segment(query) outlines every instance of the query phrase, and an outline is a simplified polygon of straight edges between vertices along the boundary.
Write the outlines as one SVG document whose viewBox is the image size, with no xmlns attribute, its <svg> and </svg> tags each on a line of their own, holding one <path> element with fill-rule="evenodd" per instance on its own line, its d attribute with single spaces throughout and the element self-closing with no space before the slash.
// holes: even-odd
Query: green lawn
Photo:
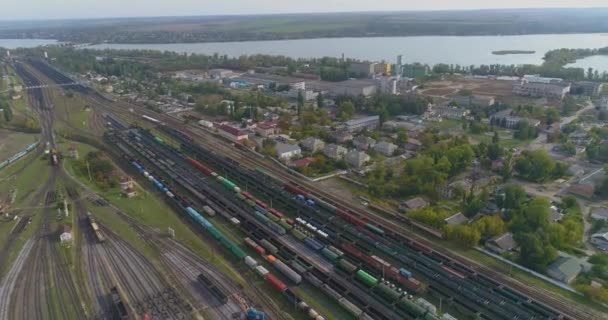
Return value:
<svg viewBox="0 0 608 320">
<path fill-rule="evenodd" d="M 4 130 L 0 130 L 0 162 L 8 159 L 17 153 L 24 150 L 28 146 L 37 141 L 38 141 L 38 135 L 19 132 L 15 132 Z"/>
<path fill-rule="evenodd" d="M 52 168 L 47 159 L 43 157 L 30 153 L 30 154 L 7 167 L 4 170 L 0 171 L 0 194 L 5 194 L 11 190 L 16 190 L 17 194 L 14 206 L 20 207 L 26 198 L 34 193 L 42 183 L 46 181 Z M 33 158 L 35 158 L 29 166 L 28 162 Z"/>
<path fill-rule="evenodd" d="M 450 119 L 444 119 L 440 122 L 436 122 L 438 121 L 433 122 L 429 122 L 427 123 L 428 127 L 437 129 L 441 130 L 442 129 L 448 129 L 461 128 L 462 126 L 462 121 Z"/>
</svg>

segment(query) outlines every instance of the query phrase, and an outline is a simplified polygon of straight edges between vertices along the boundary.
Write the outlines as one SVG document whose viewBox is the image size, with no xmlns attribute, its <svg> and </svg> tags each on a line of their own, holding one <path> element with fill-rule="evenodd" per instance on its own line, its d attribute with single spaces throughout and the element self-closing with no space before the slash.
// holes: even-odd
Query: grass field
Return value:
<svg viewBox="0 0 608 320">
<path fill-rule="evenodd" d="M 14 132 L 0 129 L 0 162 L 6 160 L 11 157 L 15 154 L 23 150 L 28 146 L 33 143 L 37 141 L 39 135 L 18 132 Z"/>
</svg>

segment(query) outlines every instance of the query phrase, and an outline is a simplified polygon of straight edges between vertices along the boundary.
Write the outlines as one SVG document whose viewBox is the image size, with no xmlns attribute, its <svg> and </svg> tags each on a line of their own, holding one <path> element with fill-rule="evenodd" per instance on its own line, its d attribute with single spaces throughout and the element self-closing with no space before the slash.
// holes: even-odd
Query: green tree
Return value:
<svg viewBox="0 0 608 320">
<path fill-rule="evenodd" d="M 303 111 L 304 105 L 304 97 L 301 90 L 299 92 L 298 90 L 297 103 L 297 111 L 298 115 L 301 115 Z"/>
<path fill-rule="evenodd" d="M 404 129 L 399 129 L 397 132 L 397 137 L 396 141 L 398 145 L 403 145 L 407 143 L 408 139 L 407 131 Z"/>
<path fill-rule="evenodd" d="M 548 180 L 554 176 L 556 168 L 556 162 L 550 157 L 546 151 L 541 149 L 542 150 L 529 151 L 525 153 L 523 157 L 516 161 L 515 168 L 522 177 L 530 181 L 537 182 L 543 182 Z"/>
<path fill-rule="evenodd" d="M 11 108 L 10 104 L 5 104 L 3 108 L 3 110 L 4 118 L 6 122 L 10 122 L 12 120 L 13 116 L 12 108 Z"/>
<path fill-rule="evenodd" d="M 498 144 L 500 140 L 500 139 L 499 135 L 497 131 L 494 131 L 494 134 L 492 139 L 492 143 L 494 144 Z"/>
<path fill-rule="evenodd" d="M 552 246 L 548 237 L 544 232 L 527 232 L 529 233 L 516 234 L 515 238 L 520 246 L 519 260 L 523 265 L 538 271 L 545 271 L 547 266 L 556 259 L 558 255 L 556 249 Z"/>
<path fill-rule="evenodd" d="M 345 102 L 341 102 L 338 106 L 338 115 L 342 120 L 346 120 L 351 119 L 355 112 L 355 108 L 352 102 L 348 101 L 343 101 Z"/>
<path fill-rule="evenodd" d="M 316 99 L 317 103 L 317 107 L 319 108 L 323 108 L 325 105 L 324 98 L 321 92 L 319 92 Z"/>
</svg>

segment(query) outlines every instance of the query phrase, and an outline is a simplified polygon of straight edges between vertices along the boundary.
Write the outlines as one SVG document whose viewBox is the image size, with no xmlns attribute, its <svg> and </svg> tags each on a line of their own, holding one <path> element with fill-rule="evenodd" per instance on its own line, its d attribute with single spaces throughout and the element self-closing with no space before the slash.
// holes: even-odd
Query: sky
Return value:
<svg viewBox="0 0 608 320">
<path fill-rule="evenodd" d="M 327 12 L 363 11 L 441 10 L 470 9 L 523 8 L 572 7 L 608 7 L 608 0 L 452 0 L 296 0 L 22 0 L 18 1 L 10 0 L 4 0 L 0 12 L 0 20 L 33 19 L 93 18 L 112 17 L 174 16 L 245 14 L 284 13 Z"/>
</svg>

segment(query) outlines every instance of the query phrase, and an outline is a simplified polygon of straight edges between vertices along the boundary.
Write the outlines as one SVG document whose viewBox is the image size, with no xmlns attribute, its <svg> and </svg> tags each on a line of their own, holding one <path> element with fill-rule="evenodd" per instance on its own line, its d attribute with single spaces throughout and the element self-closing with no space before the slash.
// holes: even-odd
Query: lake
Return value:
<svg viewBox="0 0 608 320">
<path fill-rule="evenodd" d="M 58 43 L 56 40 L 36 39 L 0 39 L 0 46 L 9 49 L 15 49 L 21 47 L 28 48 Z"/>
<path fill-rule="evenodd" d="M 608 46 L 608 34 L 563 34 L 559 35 L 485 36 L 433 36 L 399 37 L 349 38 L 313 39 L 266 41 L 207 43 L 167 44 L 101 44 L 88 47 L 98 49 L 110 48 L 117 49 L 150 49 L 192 53 L 211 54 L 217 53 L 232 56 L 259 54 L 284 55 L 296 58 L 325 57 L 323 56 L 339 57 L 343 54 L 349 58 L 395 62 L 397 54 L 403 54 L 405 63 L 418 62 L 431 65 L 441 63 L 466 65 L 495 64 L 541 64 L 544 54 L 550 50 L 564 47 L 573 48 L 598 48 Z M 501 50 L 535 50 L 535 54 L 494 55 L 490 52 Z"/>
</svg>

